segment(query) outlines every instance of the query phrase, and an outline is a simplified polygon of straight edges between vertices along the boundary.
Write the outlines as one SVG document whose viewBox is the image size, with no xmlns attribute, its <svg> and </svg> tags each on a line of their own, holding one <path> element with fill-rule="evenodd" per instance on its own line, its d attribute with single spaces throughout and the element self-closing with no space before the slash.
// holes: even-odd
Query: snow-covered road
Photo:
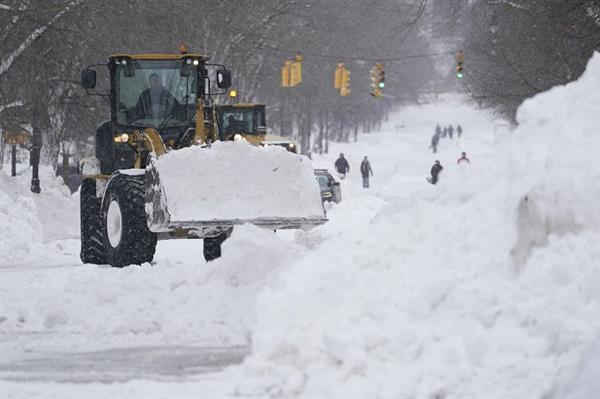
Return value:
<svg viewBox="0 0 600 399">
<path fill-rule="evenodd" d="M 428 195 L 433 188 L 424 181 L 434 158 L 427 147 L 434 124 L 429 115 L 435 110 L 440 123 L 457 123 L 456 111 L 466 112 L 461 117 L 466 123 L 464 140 L 443 141 L 436 157 L 451 166 L 462 148 L 468 146 L 478 151 L 477 163 L 485 163 L 491 149 L 494 126 L 486 115 L 462 106 L 455 99 L 435 108 L 415 108 L 396 117 L 380 132 L 361 136 L 358 143 L 332 144 L 330 155 L 314 158 L 315 167 L 331 168 L 339 152 L 344 152 L 351 163 L 351 173 L 342 183 L 344 201 L 338 205 L 327 205 L 330 221 L 327 226 L 308 232 L 281 231 L 276 234 L 250 227 L 237 229 L 232 239 L 224 245 L 224 257 L 208 265 L 203 261 L 200 241 L 190 240 L 160 242 L 153 265 L 117 269 L 101 266 L 81 265 L 78 256 L 79 241 L 71 238 L 78 230 L 77 198 L 68 196 L 58 183 L 50 188 L 54 217 L 48 218 L 44 199 L 38 201 L 36 208 L 44 233 L 35 245 L 22 247 L 10 262 L 2 262 L 3 311 L 0 376 L 5 379 L 72 382 L 109 381 L 125 381 L 133 379 L 159 379 L 217 370 L 227 365 L 239 363 L 250 350 L 252 325 L 255 321 L 255 305 L 259 294 L 276 280 L 276 275 L 320 248 L 332 258 L 342 254 L 327 252 L 328 241 L 360 240 L 370 235 L 370 224 L 383 207 L 409 195 Z M 370 190 L 362 189 L 358 166 L 364 155 L 368 155 L 375 171 Z M 27 175 L 20 177 L 21 190 L 12 190 L 12 197 L 27 196 Z"/>
<path fill-rule="evenodd" d="M 243 397 L 435 398 L 551 398 L 577 369 L 581 356 L 600 335 L 599 252 L 600 229 L 597 199 L 600 193 L 599 174 L 579 176 L 595 160 L 592 149 L 599 144 L 597 120 L 586 118 L 600 103 L 587 88 L 600 83 L 600 57 L 596 57 L 595 73 L 579 86 L 531 102 L 520 111 L 522 126 L 512 134 L 505 123 L 452 97 L 435 104 L 405 108 L 393 114 L 379 133 L 361 135 L 357 143 L 331 145 L 330 155 L 313 159 L 314 166 L 332 168 L 336 156 L 343 151 L 352 169 L 342 184 L 343 202 L 328 206 L 329 223 L 308 232 L 273 232 L 251 227 L 238 228 L 223 247 L 224 257 L 208 264 L 203 261 L 200 240 L 160 242 L 154 264 L 118 269 L 78 264 L 77 241 L 67 235 L 38 237 L 29 247 L 11 241 L 2 251 L 1 288 L 0 339 L 2 394 L 7 397 L 107 397 Z M 16 208 L 27 217 L 8 219 L 34 231 L 35 212 L 43 213 L 44 205 L 30 201 L 26 193 L 0 193 L 1 216 Z M 436 155 L 428 147 L 435 124 L 461 124 L 465 132 L 461 140 L 443 139 Z M 63 233 L 78 224 L 77 210 L 71 198 L 55 196 L 66 204 L 55 220 L 36 223 L 60 225 Z M 570 124 L 571 141 L 544 129 L 556 114 Z M 362 188 L 358 168 L 364 155 L 369 157 L 374 173 L 369 191 Z M 439 159 L 445 168 L 438 186 L 425 183 L 434 160 Z M 562 111 L 576 96 L 589 96 L 583 109 Z M 467 152 L 471 165 L 456 165 L 461 150 Z M 218 373 L 205 373 L 243 362 Z"/>
</svg>

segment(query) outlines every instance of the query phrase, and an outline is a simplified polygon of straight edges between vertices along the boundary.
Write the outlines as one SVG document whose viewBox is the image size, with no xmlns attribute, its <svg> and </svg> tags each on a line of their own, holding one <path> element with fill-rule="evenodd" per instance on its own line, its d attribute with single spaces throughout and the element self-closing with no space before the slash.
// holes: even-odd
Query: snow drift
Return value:
<svg viewBox="0 0 600 399">
<path fill-rule="evenodd" d="M 590 342 L 600 335 L 600 264 L 600 225 L 599 221 L 600 175 L 597 151 L 600 146 L 600 54 L 594 56 L 579 81 L 545 92 L 525 102 L 518 111 L 519 128 L 509 137 L 499 138 L 492 159 L 473 164 L 468 168 L 446 167 L 439 186 L 418 187 L 406 179 L 401 193 L 386 192 L 388 201 L 370 223 L 367 237 L 348 231 L 323 243 L 317 250 L 280 275 L 277 283 L 260 296 L 253 336 L 253 353 L 240 370 L 231 371 L 242 379 L 235 391 L 256 396 L 451 398 L 541 398 L 553 394 L 557 382 L 571 373 Z M 494 138 L 490 130 L 481 133 Z"/>
<path fill-rule="evenodd" d="M 64 185 L 62 178 L 56 177 L 51 167 L 41 167 L 40 172 L 40 177 L 42 184 L 42 193 L 38 195 L 32 194 L 29 187 L 31 178 L 30 168 L 25 168 L 15 177 L 8 177 L 4 171 L 0 169 L 0 266 L 7 266 L 13 264 L 21 263 L 34 259 L 41 260 L 56 255 L 65 248 L 54 248 L 53 241 L 60 239 L 73 239 L 79 236 L 79 224 L 73 222 L 79 220 L 78 209 L 78 197 L 71 195 L 69 189 Z M 67 244 L 72 247 L 73 242 Z"/>
</svg>

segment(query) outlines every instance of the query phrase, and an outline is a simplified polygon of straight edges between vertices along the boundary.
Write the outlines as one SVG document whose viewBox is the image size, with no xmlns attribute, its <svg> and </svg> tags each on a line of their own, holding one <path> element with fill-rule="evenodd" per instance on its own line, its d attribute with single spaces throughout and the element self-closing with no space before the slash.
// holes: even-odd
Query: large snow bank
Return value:
<svg viewBox="0 0 600 399">
<path fill-rule="evenodd" d="M 69 190 L 64 184 L 61 178 L 57 178 L 50 167 L 40 167 L 40 178 L 42 186 L 42 193 L 37 195 L 30 192 L 31 169 L 26 167 L 15 177 L 8 177 L 4 170 L 0 170 L 0 266 L 9 266 L 16 263 L 22 263 L 34 259 L 43 260 L 52 252 L 56 254 L 65 248 L 50 248 L 54 245 L 48 243 L 59 239 L 76 238 L 79 233 L 78 197 L 70 194 Z M 41 250 L 43 245 L 47 250 Z"/>
<path fill-rule="evenodd" d="M 279 147 L 256 147 L 242 141 L 217 142 L 209 148 L 193 147 L 171 152 L 154 161 L 165 191 L 171 221 L 209 220 L 216 219 L 244 219 L 264 217 L 323 217 L 323 211 L 319 189 L 310 160 L 305 157 L 291 153 Z"/>
<path fill-rule="evenodd" d="M 571 375 L 587 345 L 600 335 L 600 226 L 599 222 L 600 174 L 597 151 L 600 146 L 600 54 L 595 55 L 580 80 L 527 100 L 518 112 L 520 127 L 496 146 L 492 159 L 463 168 L 447 165 L 438 187 L 405 180 L 396 193 L 386 192 L 387 203 L 369 223 L 367 236 L 350 230 L 322 243 L 319 248 L 279 276 L 278 281 L 259 297 L 252 354 L 241 369 L 230 371 L 244 380 L 234 388 L 237 394 L 262 396 L 456 398 L 541 398 L 553 394 L 557 381 Z"/>
<path fill-rule="evenodd" d="M 20 195 L 14 199 L 7 193 L 0 189 L 0 256 L 2 259 L 1 263 L 7 263 L 16 257 L 23 251 L 28 251 L 31 244 L 41 242 L 42 236 L 42 231 L 40 223 L 37 217 L 37 211 L 35 203 L 33 199 L 29 197 Z M 10 184 L 7 176 L 0 170 L 0 179 L 1 187 Z"/>
</svg>

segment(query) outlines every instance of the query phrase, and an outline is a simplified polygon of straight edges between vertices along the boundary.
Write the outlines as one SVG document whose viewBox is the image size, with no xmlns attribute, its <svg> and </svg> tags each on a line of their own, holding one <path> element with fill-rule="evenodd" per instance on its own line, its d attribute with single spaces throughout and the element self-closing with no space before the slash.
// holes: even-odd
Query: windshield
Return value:
<svg viewBox="0 0 600 399">
<path fill-rule="evenodd" d="M 321 189 L 328 189 L 329 187 L 329 180 L 328 176 L 324 175 L 318 175 L 316 176 Z"/>
<path fill-rule="evenodd" d="M 124 65 L 117 64 L 115 77 L 116 93 L 116 107 L 117 123 L 126 125 L 156 128 L 191 124 L 195 111 L 194 106 L 196 99 L 196 73 L 190 73 L 188 77 L 180 76 L 181 62 L 172 60 L 133 60 L 133 66 L 134 76 L 126 76 L 126 69 Z"/>
<path fill-rule="evenodd" d="M 248 108 L 231 108 L 227 109 L 224 109 L 221 116 L 221 124 L 225 134 L 234 133 L 259 134 L 258 127 L 264 127 L 264 112 L 262 109 Z M 264 131 L 260 133 L 264 135 Z"/>
</svg>

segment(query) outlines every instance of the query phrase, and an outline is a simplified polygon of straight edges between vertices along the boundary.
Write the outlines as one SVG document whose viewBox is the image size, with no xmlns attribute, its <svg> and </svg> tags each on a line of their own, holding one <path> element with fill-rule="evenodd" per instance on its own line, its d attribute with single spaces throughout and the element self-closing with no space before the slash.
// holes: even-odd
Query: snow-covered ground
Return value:
<svg viewBox="0 0 600 399">
<path fill-rule="evenodd" d="M 435 104 L 399 109 L 378 133 L 361 135 L 357 143 L 331 145 L 331 154 L 313 160 L 316 167 L 330 167 L 341 151 L 349 159 L 351 172 L 342 182 L 343 202 L 327 206 L 330 222 L 309 232 L 272 232 L 252 227 L 237 228 L 223 248 L 224 257 L 206 265 L 199 240 L 160 242 L 154 264 L 118 269 L 80 264 L 73 232 L 78 230 L 77 201 L 58 185 L 47 192 L 47 202 L 27 194 L 26 175 L 15 184 L 5 175 L 0 176 L 1 301 L 0 318 L 0 394 L 4 397 L 275 397 L 364 398 L 512 398 L 590 399 L 600 397 L 600 169 L 598 153 L 600 146 L 600 57 L 597 53 L 581 80 L 528 100 L 518 111 L 519 128 L 511 132 L 502 121 L 451 96 Z M 461 140 L 443 139 L 435 156 L 428 147 L 435 124 L 461 124 L 465 132 Z M 369 157 L 374 173 L 369 191 L 362 189 L 358 168 L 364 155 Z M 445 166 L 438 186 L 424 181 L 435 158 Z M 460 152 L 467 151 L 471 165 L 456 165 Z"/>
</svg>

